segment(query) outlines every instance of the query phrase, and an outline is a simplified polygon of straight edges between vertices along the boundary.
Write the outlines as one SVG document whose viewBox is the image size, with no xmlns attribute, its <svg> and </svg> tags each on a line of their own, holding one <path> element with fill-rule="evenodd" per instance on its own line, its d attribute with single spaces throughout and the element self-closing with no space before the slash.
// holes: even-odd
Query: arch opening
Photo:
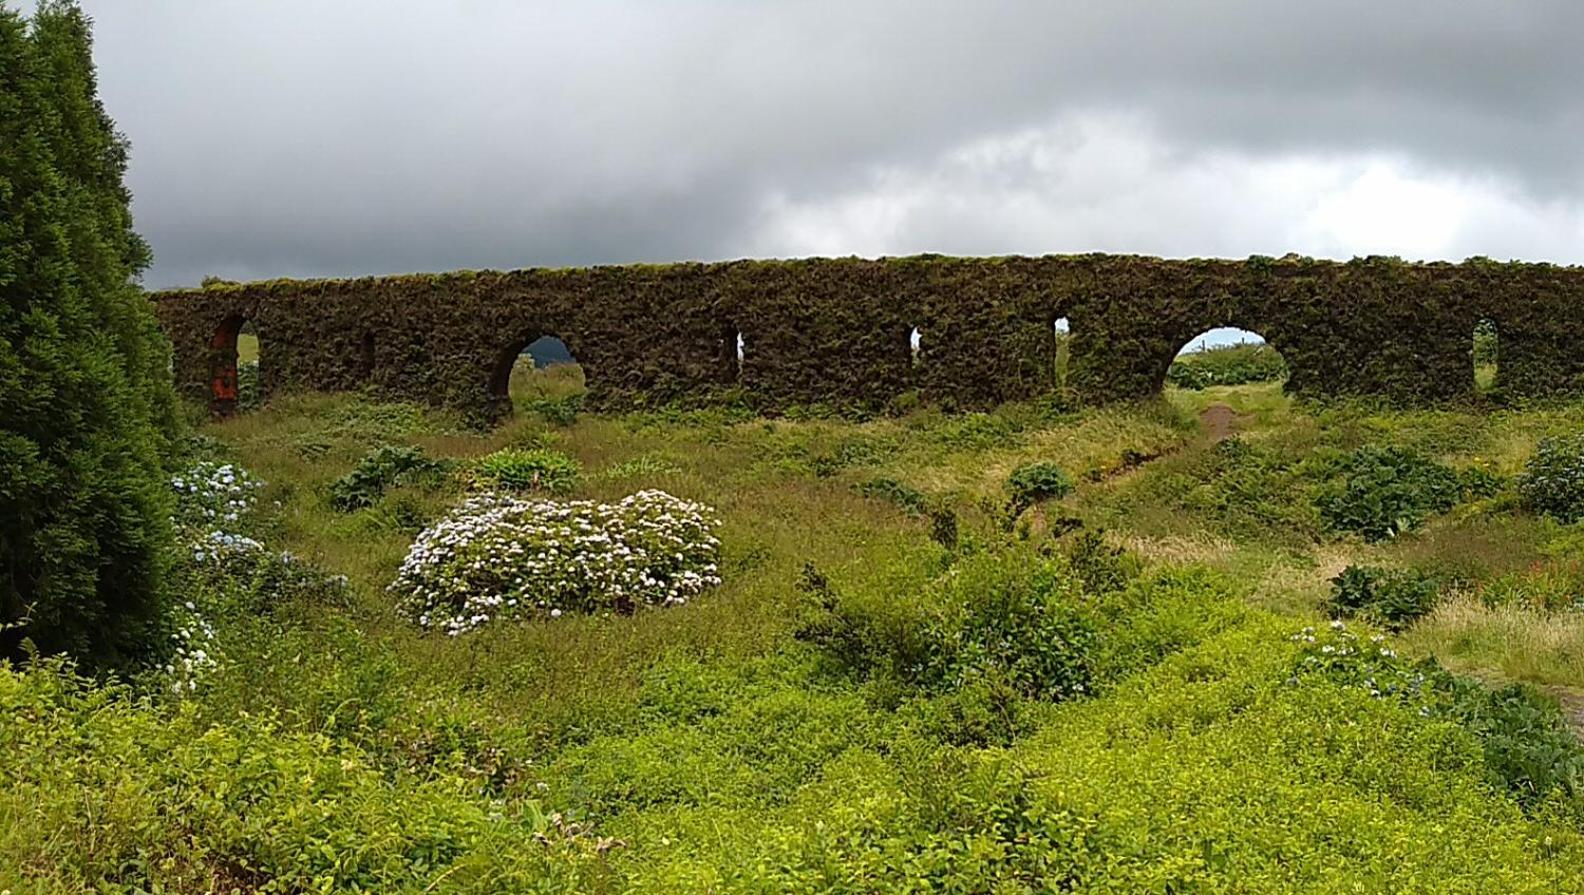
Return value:
<svg viewBox="0 0 1584 895">
<path fill-rule="evenodd" d="M 919 328 L 915 326 L 910 329 L 908 338 L 910 367 L 916 372 L 923 362 L 922 351 L 922 336 Z"/>
<path fill-rule="evenodd" d="M 718 362 L 721 380 L 724 384 L 731 385 L 737 384 L 741 380 L 744 351 L 744 336 L 735 324 L 723 324 L 717 342 Z"/>
<path fill-rule="evenodd" d="M 491 376 L 490 387 L 491 396 L 511 411 L 522 405 L 534 405 L 546 402 L 559 402 L 583 395 L 586 390 L 583 368 L 564 341 L 558 336 L 547 334 L 518 342 L 504 353 Z"/>
<path fill-rule="evenodd" d="M 1197 390 L 1220 386 L 1267 385 L 1279 386 L 1288 378 L 1287 360 L 1259 333 L 1235 327 L 1218 327 L 1204 331 L 1186 342 L 1171 361 L 1163 375 L 1164 385 L 1182 389 Z"/>
<path fill-rule="evenodd" d="M 1474 391 L 1478 394 L 1488 394 L 1496 390 L 1499 370 L 1499 333 L 1495 321 L 1488 318 L 1481 318 L 1476 323 L 1473 330 L 1472 347 L 1472 371 Z"/>
<path fill-rule="evenodd" d="M 221 321 L 210 340 L 209 365 L 209 396 L 211 412 L 220 417 L 230 416 L 241 410 L 253 409 L 262 403 L 263 396 L 260 372 L 261 343 L 253 320 L 235 313 Z"/>
<path fill-rule="evenodd" d="M 1055 319 L 1051 326 L 1052 345 L 1051 350 L 1053 384 L 1058 389 L 1063 389 L 1067 387 L 1071 352 L 1072 331 L 1069 318 L 1063 316 Z"/>
<path fill-rule="evenodd" d="M 358 385 L 367 385 L 370 378 L 373 374 L 376 364 L 376 336 L 372 330 L 365 330 L 360 342 L 357 365 Z"/>
</svg>

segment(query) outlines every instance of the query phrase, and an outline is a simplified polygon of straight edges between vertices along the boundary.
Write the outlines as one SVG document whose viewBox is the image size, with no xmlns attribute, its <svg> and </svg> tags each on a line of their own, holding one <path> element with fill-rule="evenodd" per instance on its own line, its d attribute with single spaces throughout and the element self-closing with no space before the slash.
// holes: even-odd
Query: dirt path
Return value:
<svg viewBox="0 0 1584 895">
<path fill-rule="evenodd" d="M 1240 415 L 1230 405 L 1218 403 L 1206 407 L 1199 415 L 1200 425 L 1212 443 L 1223 441 L 1235 434 Z"/>
</svg>

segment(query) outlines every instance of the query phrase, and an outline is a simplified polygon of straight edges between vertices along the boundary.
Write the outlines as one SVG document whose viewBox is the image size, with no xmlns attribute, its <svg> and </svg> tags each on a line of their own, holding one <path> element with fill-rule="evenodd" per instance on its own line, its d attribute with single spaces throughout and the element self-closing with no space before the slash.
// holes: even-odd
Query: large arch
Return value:
<svg viewBox="0 0 1584 895">
<path fill-rule="evenodd" d="M 1285 383 L 1288 377 L 1288 362 L 1285 354 L 1261 332 L 1247 327 L 1223 326 L 1209 328 L 1190 337 L 1167 364 L 1161 375 L 1161 389 L 1171 385 L 1193 389 L 1198 389 L 1220 385 L 1240 385 L 1258 382 L 1279 381 Z"/>
<path fill-rule="evenodd" d="M 559 348 L 548 348 L 549 355 L 559 360 L 560 351 L 564 350 L 568 359 L 581 367 L 584 383 L 588 381 L 589 371 L 571 341 L 559 333 L 536 328 L 505 345 L 497 355 L 488 380 L 488 403 L 495 418 L 505 418 L 513 412 L 512 382 L 513 372 L 524 360 L 537 366 L 537 357 L 528 353 L 531 346 L 546 345 L 551 341 L 559 343 Z"/>
</svg>

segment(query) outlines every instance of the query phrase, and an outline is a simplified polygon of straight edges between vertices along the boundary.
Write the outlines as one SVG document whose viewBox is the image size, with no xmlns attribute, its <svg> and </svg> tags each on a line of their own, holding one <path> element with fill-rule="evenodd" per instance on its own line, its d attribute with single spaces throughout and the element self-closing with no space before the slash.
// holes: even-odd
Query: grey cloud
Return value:
<svg viewBox="0 0 1584 895">
<path fill-rule="evenodd" d="M 931 171 L 943 157 L 978 140 L 1093 114 L 1131 115 L 1147 121 L 1162 153 L 1326 156 L 1386 152 L 1449 176 L 1501 178 L 1536 201 L 1581 198 L 1584 64 L 1572 45 L 1584 30 L 1584 5 L 1568 0 L 1425 2 L 1218 0 L 1166 4 L 1129 0 L 1057 3 L 630 2 L 518 3 L 501 0 L 271 0 L 85 0 L 95 20 L 102 95 L 134 145 L 131 181 L 139 225 L 157 252 L 150 285 L 194 282 L 205 273 L 240 276 L 331 275 L 412 270 L 725 257 L 779 248 L 764 238 L 770 196 L 812 204 L 875 189 L 879 171 Z M 993 245 L 998 231 L 954 232 L 949 216 L 908 224 L 944 247 Z M 1090 250 L 1078 226 L 1050 251 Z M 1106 242 L 1125 241 L 1126 222 L 1105 222 Z"/>
</svg>

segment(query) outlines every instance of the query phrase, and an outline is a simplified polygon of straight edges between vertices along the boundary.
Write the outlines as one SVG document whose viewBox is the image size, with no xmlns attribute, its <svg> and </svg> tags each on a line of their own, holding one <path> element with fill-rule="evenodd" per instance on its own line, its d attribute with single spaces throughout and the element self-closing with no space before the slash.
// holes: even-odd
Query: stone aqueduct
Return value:
<svg viewBox="0 0 1584 895">
<path fill-rule="evenodd" d="M 1584 268 L 1512 262 L 1408 263 L 1383 257 L 1336 262 L 1296 257 L 1189 261 L 1113 255 L 976 258 L 932 256 L 643 265 L 218 284 L 153 295 L 161 321 L 175 344 L 177 378 L 184 389 L 226 413 L 235 401 L 236 331 L 251 320 L 264 349 L 260 372 L 262 391 L 359 389 L 459 410 L 484 423 L 509 410 L 505 383 L 522 347 L 545 334 L 562 338 L 585 369 L 590 405 L 610 409 L 742 399 L 770 414 L 803 404 L 878 410 L 906 392 L 948 408 L 978 409 L 1056 389 L 1054 322 L 1066 317 L 1072 336 L 1065 386 L 1079 402 L 1100 403 L 1153 395 L 1180 346 L 1205 329 L 1230 325 L 1262 334 L 1288 360 L 1290 392 L 1316 397 L 1374 395 L 1408 403 L 1455 399 L 1472 393 L 1471 334 L 1477 320 L 1493 320 L 1501 341 L 1498 386 L 1510 395 L 1529 396 L 1584 390 Z"/>
</svg>

